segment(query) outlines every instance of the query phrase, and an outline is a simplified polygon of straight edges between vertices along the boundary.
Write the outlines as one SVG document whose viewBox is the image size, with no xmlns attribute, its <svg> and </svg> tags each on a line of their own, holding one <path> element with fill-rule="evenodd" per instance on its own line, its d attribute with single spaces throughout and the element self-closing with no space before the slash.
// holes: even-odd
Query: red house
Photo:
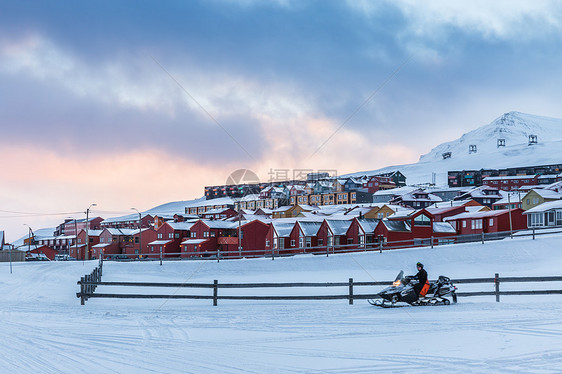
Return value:
<svg viewBox="0 0 562 374">
<path fill-rule="evenodd" d="M 367 189 L 368 192 L 372 194 L 379 190 L 384 190 L 396 188 L 396 184 L 394 182 L 391 177 L 377 176 L 371 176 L 362 186 Z"/>
<path fill-rule="evenodd" d="M 487 233 L 510 232 L 510 215 L 511 217 L 511 230 L 522 230 L 527 229 L 527 221 L 522 209 L 518 208 L 510 210 L 496 210 L 473 212 L 466 212 L 444 219 L 448 222 L 456 229 L 458 235 L 465 235 Z"/>
<path fill-rule="evenodd" d="M 132 256 L 146 257 L 150 257 L 149 254 L 150 249 L 148 243 L 155 241 L 157 237 L 156 230 L 151 227 L 149 228 L 143 228 L 140 233 L 138 229 L 132 231 L 131 234 L 133 238 L 131 245 L 127 246 L 123 249 L 123 253 L 128 254 L 132 259 Z M 151 257 L 155 257 L 154 255 Z"/>
<path fill-rule="evenodd" d="M 156 231 L 156 239 L 148 243 L 148 257 L 159 257 L 161 252 L 163 257 L 180 257 L 182 253 L 180 247 L 183 241 L 190 236 L 190 229 L 195 224 L 187 222 L 168 222 L 163 223 Z"/>
<path fill-rule="evenodd" d="M 52 248 L 45 245 L 43 245 L 36 248 L 30 249 L 32 250 L 27 251 L 27 253 L 31 253 L 36 255 L 41 254 L 45 255 L 50 260 L 54 260 L 56 254 L 57 256 L 58 252 Z"/>
<path fill-rule="evenodd" d="M 330 253 L 336 252 L 342 249 L 338 246 L 347 244 L 347 233 L 353 220 L 324 220 L 320 226 L 317 233 L 317 242 L 319 250 L 328 249 Z"/>
<path fill-rule="evenodd" d="M 236 231 L 237 223 L 213 220 L 199 220 L 190 227 L 190 234 L 188 238 L 182 241 L 181 245 L 182 251 L 181 257 L 208 257 L 218 255 L 220 250 L 220 255 L 224 256 L 230 246 L 239 239 L 231 239 L 236 237 Z M 221 239 L 219 244 L 219 238 Z"/>
<path fill-rule="evenodd" d="M 253 221 L 243 224 L 238 231 L 242 248 L 242 256 L 263 256 L 271 254 L 271 248 L 266 248 L 267 235 L 270 228 L 270 225 L 258 220 L 253 220 Z M 238 246 L 238 241 L 234 246 L 230 244 L 228 252 L 231 253 L 236 250 Z"/>
<path fill-rule="evenodd" d="M 443 222 L 444 218 L 449 217 L 465 212 L 466 210 L 465 206 L 460 205 L 458 206 L 445 207 L 435 208 L 426 208 L 426 211 L 430 213 L 434 216 L 434 222 Z"/>
<path fill-rule="evenodd" d="M 355 249 L 365 249 L 374 242 L 373 238 L 375 234 L 375 230 L 379 221 L 378 219 L 371 219 L 359 218 L 355 217 L 352 221 L 346 233 L 347 241 L 346 246 L 342 248 L 346 250 Z"/>
<path fill-rule="evenodd" d="M 281 255 L 291 253 L 287 250 L 291 248 L 290 243 L 290 236 L 296 222 L 278 220 L 274 220 L 269 226 L 268 232 L 267 232 L 265 240 L 265 250 L 269 253 L 276 255 Z"/>
<path fill-rule="evenodd" d="M 539 185 L 538 175 L 526 175 L 522 176 L 505 176 L 487 177 L 483 178 L 483 185 L 487 186 L 494 187 L 501 190 L 508 191 L 517 190 L 523 186 L 535 185 Z"/>
<path fill-rule="evenodd" d="M 314 252 L 316 251 L 312 248 L 318 246 L 317 238 L 317 234 L 321 224 L 321 222 L 313 221 L 314 222 L 304 221 L 297 221 L 294 225 L 290 235 L 290 246 L 291 250 L 290 253 L 296 253 Z"/>
<path fill-rule="evenodd" d="M 88 230 L 89 252 L 87 256 L 85 256 L 86 246 L 86 230 L 79 230 L 77 241 L 77 248 L 73 247 L 70 248 L 70 255 L 78 260 L 91 259 L 93 255 L 93 247 L 100 243 L 100 236 L 103 230 Z"/>
<path fill-rule="evenodd" d="M 434 215 L 429 212 L 425 209 L 421 209 L 405 215 L 381 220 L 375 230 L 376 237 L 383 237 L 388 246 L 392 248 L 410 247 L 424 245 L 430 245 L 432 238 L 436 244 L 454 243 L 456 232 L 454 228 L 446 222 L 437 222 Z"/>
</svg>

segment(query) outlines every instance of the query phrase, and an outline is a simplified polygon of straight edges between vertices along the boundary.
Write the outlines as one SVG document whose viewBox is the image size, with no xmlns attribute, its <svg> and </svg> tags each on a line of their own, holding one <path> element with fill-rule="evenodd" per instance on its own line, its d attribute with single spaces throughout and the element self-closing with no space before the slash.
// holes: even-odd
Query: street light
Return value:
<svg viewBox="0 0 562 374">
<path fill-rule="evenodd" d="M 139 217 L 139 226 L 138 224 L 139 230 L 139 255 L 142 256 L 142 217 L 140 212 L 135 208 L 131 208 L 131 210 L 134 210 L 138 213 Z"/>
<path fill-rule="evenodd" d="M 30 247 L 32 238 L 34 236 L 33 233 L 33 232 L 30 226 L 24 223 L 24 225 L 28 227 L 28 252 L 30 251 Z"/>
<path fill-rule="evenodd" d="M 94 203 L 93 203 L 87 208 L 86 213 L 86 251 L 84 256 L 88 261 L 89 257 L 89 211 L 91 207 L 96 206 L 98 205 Z"/>
</svg>

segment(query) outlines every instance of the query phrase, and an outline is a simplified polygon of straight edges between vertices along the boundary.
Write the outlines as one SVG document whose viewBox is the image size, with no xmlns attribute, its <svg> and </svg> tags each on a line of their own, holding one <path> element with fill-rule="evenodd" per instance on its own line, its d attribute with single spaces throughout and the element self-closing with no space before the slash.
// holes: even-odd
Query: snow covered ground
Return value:
<svg viewBox="0 0 562 374">
<path fill-rule="evenodd" d="M 96 262 L 15 263 L 11 274 L 7 263 L 0 264 L 0 340 L 2 344 L 0 366 L 5 373 L 181 373 L 362 373 L 385 372 L 448 372 L 555 373 L 562 367 L 562 296 L 503 296 L 499 304 L 494 297 L 460 298 L 458 305 L 385 309 L 370 306 L 366 301 L 358 300 L 351 306 L 344 300 L 320 301 L 222 301 L 214 308 L 210 300 L 137 300 L 91 299 L 82 307 L 76 296 L 78 278 L 92 270 Z M 307 256 L 287 258 L 222 261 L 165 262 L 162 267 L 156 262 L 105 262 L 103 280 L 191 282 L 280 282 L 284 281 L 345 282 L 350 277 L 357 281 L 392 280 L 400 269 L 413 274 L 416 261 L 423 261 L 432 280 L 442 273 L 452 278 L 506 276 L 562 275 L 562 235 L 536 238 L 517 238 L 494 242 L 372 253 L 330 256 Z M 504 284 L 501 289 L 562 288 L 562 284 Z M 493 285 L 459 285 L 459 290 L 492 289 Z M 262 293 L 288 294 L 288 290 L 268 289 Z M 333 290 L 300 290 L 304 293 L 337 292 Z M 377 291 L 383 287 L 372 290 L 356 289 L 356 293 Z M 171 293 L 186 292 L 168 288 Z M 99 287 L 98 292 L 113 291 Z"/>
</svg>

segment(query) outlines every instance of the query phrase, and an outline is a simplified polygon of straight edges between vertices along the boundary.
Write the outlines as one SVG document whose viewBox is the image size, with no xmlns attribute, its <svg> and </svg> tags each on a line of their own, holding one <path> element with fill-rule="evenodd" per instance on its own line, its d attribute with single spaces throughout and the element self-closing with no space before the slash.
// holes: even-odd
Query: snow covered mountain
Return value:
<svg viewBox="0 0 562 374">
<path fill-rule="evenodd" d="M 553 164 L 562 163 L 562 119 L 550 118 L 515 112 L 510 112 L 504 114 L 487 125 L 478 128 L 463 135 L 459 139 L 441 144 L 432 149 L 429 153 L 421 156 L 418 163 L 392 166 L 377 170 L 348 174 L 353 176 L 382 173 L 398 169 L 407 177 L 407 184 L 431 183 L 434 177 L 436 185 L 447 185 L 447 171 L 489 168 L 501 168 Z M 536 135 L 538 144 L 529 145 L 529 135 Z M 505 146 L 498 147 L 498 139 L 505 139 Z M 472 145 L 476 146 L 476 152 L 470 153 L 468 148 Z M 443 159 L 443 154 L 449 152 L 451 157 Z"/>
<path fill-rule="evenodd" d="M 558 119 L 538 116 L 516 112 L 510 112 L 504 114 L 487 125 L 478 128 L 463 135 L 458 139 L 453 141 L 441 144 L 434 148 L 427 154 L 421 156 L 419 161 L 437 161 L 442 160 L 443 153 L 450 152 L 452 157 L 466 157 L 470 155 L 469 150 L 469 145 L 476 145 L 477 153 L 492 154 L 497 154 L 513 146 L 528 146 L 529 136 L 536 135 L 539 143 L 562 140 L 562 119 Z M 505 148 L 496 146 L 498 139 L 505 139 Z"/>
</svg>

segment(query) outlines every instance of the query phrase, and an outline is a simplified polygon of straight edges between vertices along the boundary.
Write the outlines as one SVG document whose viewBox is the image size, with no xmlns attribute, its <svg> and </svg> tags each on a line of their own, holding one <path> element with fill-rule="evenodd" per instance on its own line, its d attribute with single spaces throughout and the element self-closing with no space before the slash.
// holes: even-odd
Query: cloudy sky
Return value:
<svg viewBox="0 0 562 374">
<path fill-rule="evenodd" d="M 0 14 L 0 156 L 4 160 L 0 188 L 0 230 L 5 229 L 8 241 L 25 234 L 28 225 L 35 228 L 55 225 L 67 216 L 78 216 L 92 203 L 97 203 L 97 213 L 105 217 L 130 212 L 131 206 L 143 211 L 164 202 L 201 197 L 204 185 L 223 184 L 231 171 L 248 167 L 266 181 L 271 170 L 300 169 L 335 169 L 340 174 L 412 162 L 435 146 L 489 122 L 511 110 L 562 118 L 562 5 L 555 1 L 368 1 L 217 0 L 201 1 L 35 1 L 27 2 L 3 0 Z"/>
</svg>

